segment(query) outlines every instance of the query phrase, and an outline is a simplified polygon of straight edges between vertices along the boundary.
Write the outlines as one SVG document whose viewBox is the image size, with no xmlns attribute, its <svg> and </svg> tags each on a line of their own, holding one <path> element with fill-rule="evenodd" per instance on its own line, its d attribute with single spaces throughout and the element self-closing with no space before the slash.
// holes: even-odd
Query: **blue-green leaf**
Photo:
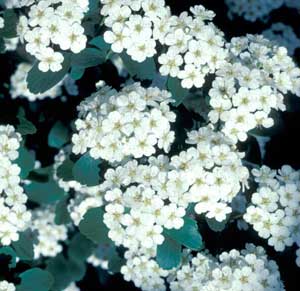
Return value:
<svg viewBox="0 0 300 291">
<path fill-rule="evenodd" d="M 85 69 L 81 67 L 77 66 L 72 66 L 71 70 L 70 75 L 71 78 L 76 81 L 77 80 L 81 79 L 85 72 Z"/>
<path fill-rule="evenodd" d="M 19 234 L 19 240 L 15 242 L 12 243 L 12 247 L 13 247 L 18 257 L 22 260 L 28 261 L 33 260 L 34 256 L 34 242 L 36 238 L 35 233 L 28 229 L 28 230 L 25 231 Z"/>
<path fill-rule="evenodd" d="M 31 135 L 36 133 L 37 132 L 36 128 L 33 123 L 28 120 L 27 120 L 24 109 L 21 107 L 20 106 L 17 116 L 17 120 L 18 118 L 19 123 L 16 128 L 18 132 L 22 135 Z"/>
<path fill-rule="evenodd" d="M 52 204 L 58 201 L 64 197 L 65 193 L 63 189 L 59 187 L 55 181 L 51 180 L 45 183 L 37 182 L 35 182 L 35 181 L 28 185 L 24 185 L 25 192 L 30 200 L 37 203 L 42 204 Z"/>
<path fill-rule="evenodd" d="M 62 64 L 62 68 L 61 70 L 57 72 L 53 72 L 49 70 L 48 72 L 41 72 L 38 68 L 38 63 L 34 64 L 27 76 L 27 82 L 30 92 L 35 93 L 33 94 L 43 93 L 50 89 L 59 83 L 65 77 L 69 70 L 71 65 L 71 59 L 70 54 L 64 53 L 64 61 Z"/>
<path fill-rule="evenodd" d="M 208 218 L 206 217 L 205 219 L 210 229 L 216 232 L 220 232 L 224 230 L 226 226 L 227 220 L 227 219 L 221 222 L 217 221 L 218 220 Z"/>
<path fill-rule="evenodd" d="M 63 161 L 63 162 L 57 169 L 57 176 L 65 181 L 70 181 L 74 180 L 73 174 L 72 170 L 73 172 L 74 163 L 68 158 Z"/>
<path fill-rule="evenodd" d="M 183 227 L 177 230 L 175 229 L 165 229 L 164 232 L 167 236 L 186 247 L 195 250 L 200 250 L 203 246 L 202 238 L 198 230 L 197 224 L 196 221 L 188 217 L 184 217 L 184 223 Z"/>
<path fill-rule="evenodd" d="M 120 55 L 127 70 L 132 77 L 136 77 L 139 79 L 143 80 L 150 79 L 150 80 L 154 78 L 156 73 L 156 66 L 154 61 L 153 58 L 147 58 L 144 62 L 140 63 L 137 62 L 132 60 L 130 56 L 129 56 L 125 53 L 123 53 Z"/>
<path fill-rule="evenodd" d="M 104 224 L 103 219 L 103 211 L 101 207 L 96 207 L 98 208 L 93 208 L 88 210 L 81 221 L 79 225 L 79 229 L 81 233 L 82 234 L 86 237 L 92 241 L 97 244 L 104 243 L 108 242 L 109 244 L 111 242 L 109 238 L 108 237 L 108 229 L 106 225 Z"/>
<path fill-rule="evenodd" d="M 48 145 L 51 147 L 58 148 L 58 149 L 62 147 L 64 144 L 68 142 L 69 138 L 69 134 L 68 130 L 61 121 L 57 121 L 52 128 L 49 133 L 48 138 Z"/>
<path fill-rule="evenodd" d="M 85 261 L 92 253 L 95 249 L 95 244 L 89 239 L 80 233 L 77 233 L 72 239 L 69 245 L 68 253 L 69 257 L 73 259 L 78 262 L 85 262 Z"/>
<path fill-rule="evenodd" d="M 72 66 L 75 66 L 81 68 L 87 68 L 96 66 L 103 63 L 105 60 L 105 56 L 104 52 L 98 49 L 94 48 L 87 48 L 85 49 L 79 53 L 72 56 Z"/>
<path fill-rule="evenodd" d="M 59 225 L 67 224 L 71 222 L 71 220 L 69 212 L 67 208 L 68 203 L 67 202 L 67 196 L 66 196 L 60 200 L 57 204 L 55 210 L 55 223 Z"/>
<path fill-rule="evenodd" d="M 20 274 L 21 282 L 21 284 L 17 286 L 17 291 L 48 291 L 50 290 L 52 285 L 53 285 L 54 280 L 51 274 L 47 271 L 43 270 L 39 268 L 32 268 Z"/>
<path fill-rule="evenodd" d="M 189 94 L 189 90 L 186 89 L 181 86 L 181 81 L 177 78 L 175 78 L 169 77 L 167 83 L 167 89 L 171 92 L 172 96 L 172 97 L 175 101 L 173 104 L 176 106 L 180 105 L 183 101 L 188 95 Z"/>
<path fill-rule="evenodd" d="M 103 51 L 106 56 L 108 52 L 109 51 L 111 46 L 109 45 L 111 44 L 106 43 L 104 40 L 103 36 L 98 36 L 94 38 L 88 43 L 94 46 Z"/>
<path fill-rule="evenodd" d="M 18 18 L 16 14 L 13 9 L 6 9 L 3 14 L 4 26 L 1 30 L 0 28 L 0 37 L 8 38 L 12 38 L 17 37 L 17 33 L 16 29 L 18 21 Z"/>
<path fill-rule="evenodd" d="M 73 168 L 73 175 L 74 179 L 84 185 L 90 186 L 94 186 L 99 184 L 99 174 L 100 168 L 99 170 L 100 161 L 92 158 L 89 153 L 84 154 L 79 160 L 77 160 Z"/>
<path fill-rule="evenodd" d="M 156 260 L 160 267 L 167 270 L 178 267 L 181 261 L 182 254 L 181 251 L 181 244 L 172 239 L 168 237 L 165 237 L 165 239 L 163 243 L 157 247 L 157 253 Z"/>
<path fill-rule="evenodd" d="M 31 171 L 34 169 L 35 161 L 35 156 L 34 152 L 29 151 L 24 147 L 23 146 L 19 148 L 18 153 L 19 151 L 19 156 L 16 162 L 19 166 L 21 169 L 20 177 L 23 179 L 26 179 Z"/>
</svg>

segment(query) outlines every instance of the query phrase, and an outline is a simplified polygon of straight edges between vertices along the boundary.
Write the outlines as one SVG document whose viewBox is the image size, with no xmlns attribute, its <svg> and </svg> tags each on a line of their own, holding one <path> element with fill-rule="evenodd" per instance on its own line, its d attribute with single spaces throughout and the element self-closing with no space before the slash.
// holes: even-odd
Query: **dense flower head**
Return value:
<svg viewBox="0 0 300 291">
<path fill-rule="evenodd" d="M 78 0 L 44 0 L 40 1 L 31 1 L 28 15 L 21 15 L 17 29 L 20 40 L 26 43 L 26 51 L 37 58 L 39 70 L 43 72 L 51 71 L 55 72 L 61 70 L 64 59 L 63 51 L 70 51 L 76 54 L 83 50 L 86 46 L 87 38 L 84 33 L 84 29 L 81 23 L 88 8 L 89 1 L 85 0 L 84 1 Z M 58 48 L 53 48 L 55 46 Z"/>
<path fill-rule="evenodd" d="M 279 171 L 271 170 L 268 166 L 263 166 L 259 169 L 253 169 L 252 172 L 258 185 L 258 190 L 251 196 L 251 205 L 248 206 L 244 217 L 245 221 L 249 223 L 257 231 L 259 236 L 268 240 L 268 244 L 274 247 L 275 251 L 284 251 L 286 247 L 292 246 L 295 242 L 300 248 L 300 229 L 299 225 L 300 217 L 300 172 L 295 170 L 288 165 L 284 165 Z"/>
<path fill-rule="evenodd" d="M 196 203 L 195 212 L 223 222 L 232 211 L 230 204 L 242 187 L 247 185 L 248 171 L 241 163 L 242 153 L 237 152 L 234 144 L 221 133 L 214 132 L 212 127 L 205 127 L 189 133 L 187 143 L 195 145 L 170 158 L 164 155 L 154 156 L 139 161 L 132 159 L 114 168 L 108 169 L 104 175 L 104 181 L 100 186 L 105 193 L 104 198 L 105 209 L 104 222 L 109 229 L 109 236 L 118 246 L 122 245 L 129 249 L 133 254 L 147 255 L 151 257 L 155 256 L 157 246 L 164 242 L 163 229 L 179 229 L 183 227 L 186 210 L 191 203 Z"/>
<path fill-rule="evenodd" d="M 240 251 L 233 249 L 228 252 L 222 252 L 219 256 L 215 257 L 206 252 L 200 252 L 194 257 L 190 256 L 183 265 L 170 276 L 170 291 L 179 291 L 183 290 L 192 291 L 196 290 L 201 291 L 226 290 L 243 291 L 285 291 L 283 283 L 280 278 L 280 274 L 276 262 L 268 259 L 265 250 L 261 247 L 257 247 L 252 244 L 247 244 L 245 249 Z"/>
<path fill-rule="evenodd" d="M 229 53 L 227 61 L 216 73 L 216 77 L 209 92 L 211 110 L 208 115 L 211 122 L 216 123 L 220 121 L 224 124 L 222 130 L 226 135 L 236 141 L 245 141 L 247 138 L 247 132 L 256 127 L 262 127 L 269 128 L 274 124 L 274 120 L 269 116 L 272 110 L 285 110 L 284 98 L 283 94 L 290 92 L 300 97 L 300 69 L 297 68 L 291 57 L 288 56 L 286 48 L 274 46 L 271 42 L 261 36 L 248 35 L 245 37 L 239 37 L 233 38 L 227 46 Z"/>
<path fill-rule="evenodd" d="M 17 241 L 19 237 L 18 233 L 26 229 L 30 220 L 31 216 L 30 212 L 26 208 L 27 195 L 26 197 L 21 186 L 21 180 L 19 176 L 21 169 L 14 161 L 18 158 L 18 150 L 20 146 L 21 139 L 21 135 L 15 132 L 14 128 L 9 125 L 6 126 L 0 125 L 0 245 L 10 245 L 12 241 Z"/>
<path fill-rule="evenodd" d="M 67 239 L 67 227 L 64 225 L 57 225 L 55 222 L 55 215 L 54 208 L 38 208 L 32 212 L 32 220 L 31 229 L 37 232 L 37 244 L 34 245 L 34 255 L 36 259 L 42 257 L 55 257 L 58 253 L 62 252 L 62 247 L 61 243 Z"/>
<path fill-rule="evenodd" d="M 82 154 L 88 151 L 93 159 L 97 159 L 101 158 L 110 162 L 119 162 L 128 157 L 140 158 L 144 156 L 150 156 L 156 152 L 156 147 L 168 152 L 174 139 L 174 133 L 171 129 L 171 122 L 175 122 L 175 114 L 170 111 L 171 94 L 167 91 L 161 90 L 155 87 L 144 88 L 138 83 L 126 86 L 119 92 L 107 86 L 103 87 L 99 91 L 83 101 L 78 108 L 79 110 L 79 118 L 75 123 L 78 133 L 74 134 L 72 138 L 73 148 L 73 153 L 78 154 Z"/>
<path fill-rule="evenodd" d="M 109 28 L 104 35 L 104 40 L 108 43 L 112 44 L 111 49 L 118 54 L 124 51 L 134 60 L 138 62 L 143 62 L 148 58 L 157 55 L 160 66 L 159 72 L 163 75 L 168 75 L 179 78 L 183 87 L 190 88 L 194 86 L 198 88 L 202 87 L 205 81 L 205 76 L 209 73 L 214 73 L 220 66 L 223 62 L 226 55 L 224 44 L 223 33 L 214 26 L 211 21 L 215 14 L 200 5 L 189 8 L 192 15 L 187 12 L 183 12 L 178 16 L 172 15 L 169 7 L 165 5 L 165 0 L 127 1 L 120 0 L 116 1 L 111 1 L 101 0 L 102 5 L 101 14 L 105 16 L 105 25 Z M 164 49 L 158 49 L 159 46 Z"/>
<path fill-rule="evenodd" d="M 121 272 L 123 276 L 126 281 L 132 281 L 135 285 L 137 287 L 144 291 L 151 291 L 155 290 L 159 291 L 163 291 L 167 290 L 165 278 L 168 276 L 169 272 L 159 267 L 158 263 L 153 259 L 152 259 L 147 256 L 143 255 L 134 255 L 129 252 L 125 253 L 126 260 L 126 264 L 121 268 Z"/>
</svg>

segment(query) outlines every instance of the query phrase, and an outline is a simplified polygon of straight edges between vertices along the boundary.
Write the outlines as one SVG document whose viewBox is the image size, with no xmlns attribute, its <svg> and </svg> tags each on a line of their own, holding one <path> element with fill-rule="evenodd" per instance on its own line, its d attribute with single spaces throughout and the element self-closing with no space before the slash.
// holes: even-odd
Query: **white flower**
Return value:
<svg viewBox="0 0 300 291">
<path fill-rule="evenodd" d="M 113 51 L 117 53 L 121 53 L 122 52 L 124 48 L 128 48 L 130 44 L 130 33 L 129 29 L 125 27 L 121 24 L 119 23 L 115 23 L 112 27 L 112 31 L 106 31 L 104 34 L 104 40 L 108 43 L 112 44 L 111 48 L 112 48 Z"/>
<path fill-rule="evenodd" d="M 62 64 L 64 60 L 64 58 L 62 54 L 58 52 L 55 52 L 52 48 L 48 47 L 49 48 L 43 48 L 39 53 L 37 56 L 38 60 L 40 61 L 38 65 L 39 70 L 43 72 L 51 71 L 54 72 L 60 71 L 62 68 Z"/>
<path fill-rule="evenodd" d="M 178 75 L 179 78 L 182 79 L 181 83 L 183 88 L 187 88 L 189 89 L 194 86 L 198 88 L 202 87 L 202 86 L 205 82 L 203 73 L 193 65 L 185 65 L 184 70 L 179 72 Z"/>
<path fill-rule="evenodd" d="M 59 44 L 62 50 L 66 50 L 70 49 L 73 53 L 78 53 L 83 50 L 86 46 L 87 38 L 84 34 L 84 30 L 82 26 L 78 23 L 74 23 L 70 28 L 70 26 L 66 26 L 61 32 L 61 36 Z"/>
<path fill-rule="evenodd" d="M 174 50 L 170 50 L 165 54 L 163 54 L 159 56 L 158 61 L 161 65 L 159 69 L 160 73 L 164 76 L 166 75 L 170 75 L 172 77 L 176 77 L 178 74 L 180 70 L 179 67 L 183 64 L 183 60 L 180 54 L 179 54 Z"/>
</svg>

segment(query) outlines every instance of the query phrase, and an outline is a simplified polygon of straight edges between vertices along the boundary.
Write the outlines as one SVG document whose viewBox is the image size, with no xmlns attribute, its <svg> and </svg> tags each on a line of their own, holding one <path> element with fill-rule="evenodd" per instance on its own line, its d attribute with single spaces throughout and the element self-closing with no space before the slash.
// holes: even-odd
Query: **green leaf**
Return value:
<svg viewBox="0 0 300 291">
<path fill-rule="evenodd" d="M 144 62 L 140 63 L 137 62 L 132 60 L 130 56 L 129 56 L 125 53 L 123 53 L 120 55 L 126 68 L 131 76 L 143 80 L 149 79 L 153 79 L 156 73 L 156 66 L 154 61 L 153 58 L 147 58 Z"/>
<path fill-rule="evenodd" d="M 108 267 L 109 271 L 115 274 L 118 273 L 120 273 L 121 267 L 126 264 L 126 259 L 119 256 L 119 254 L 115 251 L 112 256 L 111 256 L 109 260 Z"/>
<path fill-rule="evenodd" d="M 71 283 L 76 281 L 80 281 L 85 274 L 86 268 L 85 262 L 78 262 L 71 259 L 66 259 L 63 254 L 59 254 L 54 258 L 52 258 L 47 261 L 47 265 L 46 270 L 51 273 L 54 279 L 53 287 L 52 285 L 51 290 L 54 291 L 59 291 L 63 290 Z"/>
<path fill-rule="evenodd" d="M 29 72 L 27 76 L 27 82 L 30 92 L 35 93 L 33 94 L 43 93 L 50 89 L 59 83 L 65 77 L 69 70 L 71 65 L 71 58 L 69 54 L 65 53 L 64 54 L 64 61 L 62 64 L 62 68 L 61 70 L 57 72 L 53 72 L 49 70 L 48 72 L 41 72 L 38 68 L 38 63 L 35 63 Z"/>
<path fill-rule="evenodd" d="M 64 126 L 62 122 L 58 121 L 57 121 L 52 128 L 49 133 L 48 138 L 48 145 L 51 147 L 57 148 L 59 149 L 60 148 L 69 141 L 69 134 L 68 129 Z"/>
<path fill-rule="evenodd" d="M 4 247 L 0 248 L 0 257 L 1 255 L 10 256 L 10 258 L 11 258 L 8 266 L 10 267 L 8 268 L 15 268 L 16 266 L 16 254 L 14 250 L 10 247 Z"/>
<path fill-rule="evenodd" d="M 182 254 L 181 253 L 181 244 L 166 236 L 164 241 L 163 244 L 159 245 L 157 248 L 157 253 L 156 260 L 160 267 L 164 269 L 169 270 L 173 268 L 178 267 L 181 261 Z"/>
<path fill-rule="evenodd" d="M 181 81 L 177 78 L 175 78 L 169 77 L 167 83 L 167 88 L 170 92 L 172 94 L 172 98 L 176 101 L 172 104 L 176 106 L 177 106 L 181 104 L 186 97 L 188 96 L 189 92 L 190 91 L 186 89 L 181 86 Z"/>
<path fill-rule="evenodd" d="M 72 66 L 71 70 L 70 75 L 71 78 L 76 81 L 77 80 L 81 79 L 84 74 L 85 70 L 86 69 L 76 66 Z"/>
<path fill-rule="evenodd" d="M 73 174 L 72 172 L 74 164 L 69 158 L 68 158 L 63 161 L 63 162 L 57 169 L 57 176 L 65 181 L 70 181 L 74 180 Z"/>
<path fill-rule="evenodd" d="M 94 38 L 88 43 L 96 47 L 102 51 L 103 51 L 103 52 L 106 56 L 108 52 L 109 51 L 111 46 L 109 46 L 111 45 L 105 42 L 103 36 L 98 36 Z"/>
<path fill-rule="evenodd" d="M 79 229 L 81 233 L 82 234 L 86 237 L 92 241 L 97 244 L 108 242 L 109 243 L 111 242 L 109 238 L 108 237 L 108 229 L 106 225 L 104 224 L 103 219 L 103 211 L 101 207 L 96 207 L 98 208 L 93 208 L 88 210 L 81 221 L 79 225 Z"/>
<path fill-rule="evenodd" d="M 108 268 L 110 272 L 115 273 L 119 273 L 122 266 L 123 265 L 125 264 L 124 259 L 120 257 L 117 251 L 115 244 L 111 241 L 111 242 L 100 243 L 97 248 L 97 249 L 94 253 L 96 256 L 98 258 L 105 261 L 108 261 Z"/>
<path fill-rule="evenodd" d="M 68 204 L 68 197 L 66 196 L 57 203 L 55 210 L 55 223 L 59 225 L 64 225 L 70 223 L 71 221 L 70 215 L 67 208 Z"/>
<path fill-rule="evenodd" d="M 69 262 L 66 260 L 62 254 L 58 254 L 55 258 L 48 260 L 46 270 L 51 273 L 54 279 L 54 282 L 52 288 L 54 290 L 63 290 L 72 282 L 72 278 L 70 273 Z"/>
<path fill-rule="evenodd" d="M 34 256 L 34 242 L 36 238 L 35 233 L 28 229 L 28 230 L 25 231 L 19 234 L 19 240 L 15 242 L 12 243 L 12 247 L 13 247 L 18 257 L 22 260 L 28 261 L 33 260 Z"/>
<path fill-rule="evenodd" d="M 21 282 L 21 284 L 17 286 L 17 291 L 48 291 L 50 290 L 52 285 L 53 285 L 54 280 L 51 274 L 47 271 L 43 270 L 39 268 L 33 268 L 31 269 L 26 271 L 20 274 Z"/>
<path fill-rule="evenodd" d="M 200 250 L 203 246 L 202 238 L 198 230 L 198 227 L 196 221 L 188 217 L 184 217 L 184 223 L 183 227 L 177 230 L 175 229 L 165 229 L 164 232 L 167 236 L 179 243 L 190 249 L 195 250 Z"/>
<path fill-rule="evenodd" d="M 87 238 L 83 235 L 79 233 L 77 233 L 72 239 L 69 245 L 68 252 L 69 257 L 78 262 L 85 262 L 86 260 L 92 253 L 95 249 L 95 245 L 91 240 Z"/>
<path fill-rule="evenodd" d="M 86 16 L 91 17 L 96 14 L 98 17 L 99 13 L 99 6 L 100 2 L 97 0 L 89 0 L 89 9 Z"/>
<path fill-rule="evenodd" d="M 30 200 L 37 203 L 42 204 L 52 204 L 57 201 L 61 200 L 64 196 L 65 194 L 64 190 L 59 187 L 55 181 L 51 180 L 45 183 L 37 182 L 35 182 L 35 181 L 28 185 L 24 185 L 25 192 Z"/>
<path fill-rule="evenodd" d="M 206 217 L 205 219 L 210 229 L 214 231 L 215 232 L 220 232 L 224 230 L 226 226 L 227 220 L 227 219 L 221 222 L 216 221 L 218 220 L 208 218 Z"/>
<path fill-rule="evenodd" d="M 0 28 L 0 37 L 8 38 L 12 38 L 17 37 L 17 33 L 16 29 L 18 21 L 18 18 L 16 14 L 13 9 L 6 9 L 3 14 L 4 26 L 1 30 Z"/>
<path fill-rule="evenodd" d="M 21 169 L 20 177 L 23 179 L 26 179 L 31 171 L 34 169 L 35 161 L 35 156 L 34 152 L 29 151 L 24 147 L 20 147 L 18 151 L 19 152 L 19 156 L 16 162 L 18 164 Z"/>
<path fill-rule="evenodd" d="M 103 63 L 105 60 L 105 56 L 104 52 L 98 49 L 94 48 L 87 48 L 77 54 L 72 55 L 72 66 L 78 67 L 83 69 L 96 66 Z"/>
<path fill-rule="evenodd" d="M 26 117 L 24 109 L 21 107 L 20 106 L 17 116 L 17 120 L 18 118 L 19 124 L 16 128 L 18 132 L 22 135 L 31 135 L 36 133 L 37 131 L 37 130 L 33 123 L 26 119 Z"/>
<path fill-rule="evenodd" d="M 90 186 L 94 186 L 99 184 L 99 174 L 100 168 L 99 170 L 100 161 L 92 158 L 89 153 L 84 154 L 79 160 L 77 160 L 73 168 L 73 175 L 74 179 L 84 185 Z"/>
</svg>

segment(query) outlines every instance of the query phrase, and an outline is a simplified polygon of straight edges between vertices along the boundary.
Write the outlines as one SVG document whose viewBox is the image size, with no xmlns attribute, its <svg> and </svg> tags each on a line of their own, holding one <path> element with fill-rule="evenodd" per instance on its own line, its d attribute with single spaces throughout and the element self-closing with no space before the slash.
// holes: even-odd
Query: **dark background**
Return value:
<svg viewBox="0 0 300 291">
<path fill-rule="evenodd" d="M 75 119 L 77 115 L 76 107 L 82 99 L 90 95 L 95 90 L 94 83 L 102 78 L 108 84 L 118 89 L 123 80 L 118 75 L 116 70 L 109 62 L 96 68 L 86 70 L 84 76 L 78 83 L 80 96 L 70 96 L 64 103 L 59 99 L 47 99 L 31 103 L 24 99 L 11 100 L 8 91 L 9 78 L 14 72 L 18 63 L 23 61 L 15 52 L 0 55 L 0 123 L 17 124 L 16 114 L 20 106 L 24 107 L 28 117 L 37 127 L 38 135 L 29 136 L 26 143 L 27 147 L 36 151 L 37 159 L 41 161 L 44 167 L 53 163 L 53 157 L 58 151 L 47 146 L 47 138 L 49 131 L 56 121 L 60 120 L 70 128 L 70 121 Z M 289 248 L 283 253 L 277 253 L 252 231 L 239 231 L 235 224 L 230 224 L 228 228 L 220 234 L 210 231 L 207 225 L 199 223 L 199 227 L 208 249 L 214 254 L 234 248 L 241 249 L 249 242 L 264 246 L 271 258 L 275 259 L 279 265 L 282 278 L 288 291 L 298 291 L 297 279 L 300 275 L 300 270 L 295 263 L 295 247 Z M 296 34 L 300 35 L 300 12 L 294 9 L 282 8 L 272 12 L 267 23 L 257 21 L 253 23 L 237 17 L 232 20 L 227 18 L 227 8 L 223 0 L 186 1 L 170 0 L 166 3 L 171 7 L 173 14 L 178 14 L 196 4 L 202 4 L 207 8 L 215 11 L 216 15 L 214 22 L 225 34 L 228 41 L 232 36 L 240 36 L 249 33 L 259 33 L 271 26 L 275 22 L 282 22 L 293 27 Z M 267 145 L 267 153 L 263 163 L 275 169 L 285 164 L 289 164 L 296 169 L 300 169 L 300 99 L 294 96 L 287 96 L 286 101 L 291 107 L 288 112 L 280 113 L 280 129 L 276 131 L 271 140 Z M 120 275 L 111 276 L 102 271 L 100 272 L 89 266 L 85 278 L 78 284 L 82 291 L 107 290 L 115 290 L 120 287 L 122 291 L 131 291 L 138 290 L 130 283 L 124 282 Z M 182 105 L 178 108 L 181 127 L 192 128 L 192 118 L 198 118 Z M 254 145 L 248 159 L 258 164 L 262 163 L 255 141 L 251 140 Z M 299 65 L 300 55 L 299 48 L 294 56 Z"/>
</svg>

